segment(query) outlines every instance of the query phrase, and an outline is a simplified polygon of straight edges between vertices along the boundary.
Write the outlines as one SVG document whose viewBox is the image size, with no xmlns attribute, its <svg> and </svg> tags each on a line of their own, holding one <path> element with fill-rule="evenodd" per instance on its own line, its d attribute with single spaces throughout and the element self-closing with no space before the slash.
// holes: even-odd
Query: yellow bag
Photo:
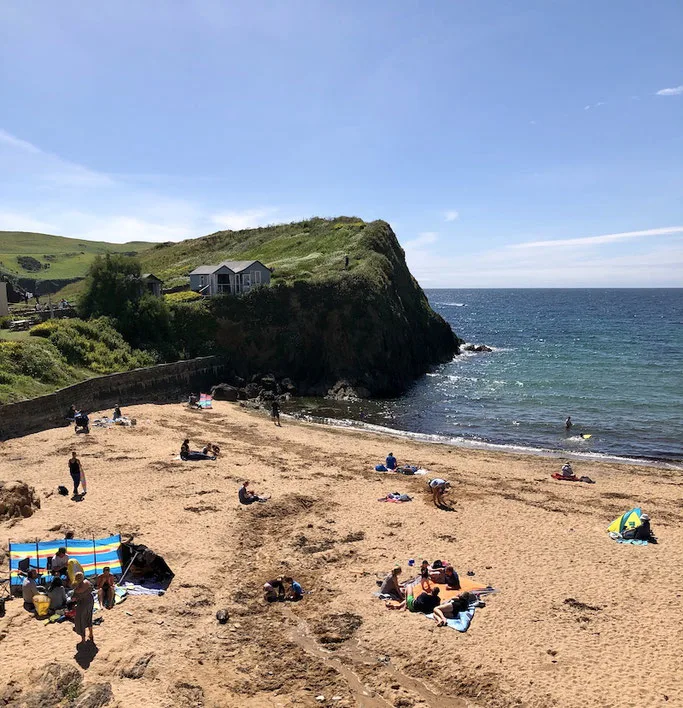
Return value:
<svg viewBox="0 0 683 708">
<path fill-rule="evenodd" d="M 33 598 L 33 603 L 36 610 L 37 616 L 40 618 L 44 618 L 48 616 L 50 608 L 50 599 L 47 594 L 41 593 L 37 593 Z"/>
</svg>

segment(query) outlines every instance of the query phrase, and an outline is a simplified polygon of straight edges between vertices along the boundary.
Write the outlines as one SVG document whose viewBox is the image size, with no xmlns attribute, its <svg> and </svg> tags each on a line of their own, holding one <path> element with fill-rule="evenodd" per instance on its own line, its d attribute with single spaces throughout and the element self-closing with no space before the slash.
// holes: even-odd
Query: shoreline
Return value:
<svg viewBox="0 0 683 708">
<path fill-rule="evenodd" d="M 529 455 L 535 457 L 556 458 L 641 466 L 683 472 L 683 461 L 652 457 L 634 457 L 611 455 L 607 453 L 572 451 L 502 443 L 486 442 L 458 436 L 450 436 L 418 432 L 397 429 L 347 418 L 335 418 L 324 416 L 317 416 L 305 413 L 281 414 L 285 418 L 317 425 L 327 426 L 351 430 L 355 429 L 371 433 L 429 444 L 439 444 L 467 450 L 478 450 L 506 454 Z"/>
<path fill-rule="evenodd" d="M 176 576 L 163 597 L 134 596 L 104 615 L 104 623 L 94 629 L 98 652 L 83 673 L 85 685 L 108 681 L 118 704 L 168 708 L 175 706 L 355 706 L 367 696 L 367 705 L 442 708 L 443 694 L 478 708 L 614 706 L 628 693 L 649 707 L 683 700 L 683 678 L 679 660 L 681 599 L 677 581 L 683 571 L 683 516 L 679 503 L 683 474 L 674 470 L 586 460 L 579 466 L 596 484 L 567 484 L 549 478 L 559 468 L 555 459 L 518 453 L 468 449 L 398 438 L 375 432 L 283 418 L 281 429 L 263 413 L 220 401 L 210 410 L 196 411 L 179 404 L 123 405 L 123 414 L 138 419 L 135 427 L 92 428 L 90 435 L 76 435 L 72 428 L 56 428 L 0 443 L 0 480 L 19 479 L 35 487 L 42 506 L 32 516 L 0 522 L 0 533 L 14 542 L 59 539 L 68 530 L 83 538 L 130 534 L 164 558 Z M 463 635 L 416 614 L 391 612 L 375 597 L 376 581 L 399 562 L 408 578 L 407 558 L 451 561 L 461 576 L 496 589 Z M 78 638 L 67 623 L 44 626 L 27 614 L 15 599 L 0 622 L 6 681 L 28 698 L 43 667 L 52 660 L 82 670 L 73 652 Z M 424 477 L 379 474 L 372 469 L 392 448 L 401 462 L 422 463 L 432 474 L 452 481 L 453 514 L 434 508 Z M 605 530 L 614 517 L 639 504 L 650 514 L 661 544 L 645 547 L 615 544 Z M 264 603 L 262 583 L 281 574 L 294 576 L 308 593 L 300 603 Z M 88 494 L 79 504 L 54 491 L 69 480 L 67 459 L 75 449 L 88 476 Z M 184 462 L 176 458 L 180 443 L 187 436 L 193 449 L 210 440 L 220 445 L 222 455 L 214 462 Z M 245 479 L 270 501 L 246 507 L 237 502 L 237 489 Z M 414 497 L 406 504 L 379 503 L 378 499 L 396 490 Z M 146 658 L 144 674 L 132 681 L 125 672 Z M 230 620 L 221 626 L 214 615 L 224 608 Z M 638 631 L 634 633 L 634 608 L 638 608 Z"/>
</svg>

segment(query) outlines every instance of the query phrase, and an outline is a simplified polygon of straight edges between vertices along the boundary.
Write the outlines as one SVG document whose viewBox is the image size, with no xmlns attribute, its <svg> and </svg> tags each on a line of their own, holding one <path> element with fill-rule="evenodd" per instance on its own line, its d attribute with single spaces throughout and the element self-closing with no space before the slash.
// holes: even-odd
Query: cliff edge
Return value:
<svg viewBox="0 0 683 708">
<path fill-rule="evenodd" d="M 172 263 L 173 273 L 178 274 L 180 261 L 185 274 L 201 263 L 219 262 L 221 257 L 258 259 L 273 269 L 272 286 L 259 288 L 241 297 L 227 296 L 205 299 L 200 305 L 215 323 L 215 340 L 220 351 L 228 354 L 237 375 L 245 377 L 264 372 L 296 380 L 300 394 L 323 395 L 338 382 L 345 382 L 362 397 L 397 395 L 432 365 L 450 360 L 458 351 L 459 340 L 444 319 L 434 312 L 406 264 L 405 254 L 389 224 L 383 221 L 368 223 L 350 217 L 330 220 L 314 219 L 300 223 L 239 232 L 224 232 L 161 249 L 162 260 L 154 266 L 155 249 L 149 251 L 143 264 L 164 278 L 163 263 Z M 204 260 L 198 261 L 200 251 Z"/>
</svg>

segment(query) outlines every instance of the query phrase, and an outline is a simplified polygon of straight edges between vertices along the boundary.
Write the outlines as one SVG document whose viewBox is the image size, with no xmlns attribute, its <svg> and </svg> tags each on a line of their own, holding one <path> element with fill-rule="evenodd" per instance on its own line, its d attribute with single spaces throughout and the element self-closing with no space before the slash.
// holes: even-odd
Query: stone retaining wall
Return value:
<svg viewBox="0 0 683 708">
<path fill-rule="evenodd" d="M 161 402 L 177 402 L 192 392 L 208 392 L 211 386 L 221 382 L 227 366 L 227 361 L 224 357 L 212 356 L 166 364 L 93 378 L 41 397 L 0 406 L 0 439 L 16 437 L 66 424 L 65 415 L 71 404 L 88 412 L 112 408 L 119 402 L 124 407 L 138 403 Z"/>
</svg>

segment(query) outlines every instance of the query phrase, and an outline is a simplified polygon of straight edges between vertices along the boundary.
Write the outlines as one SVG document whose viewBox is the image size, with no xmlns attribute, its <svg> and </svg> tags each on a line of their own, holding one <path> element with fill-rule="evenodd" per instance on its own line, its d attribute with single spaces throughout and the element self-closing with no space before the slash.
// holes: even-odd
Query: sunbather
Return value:
<svg viewBox="0 0 683 708">
<path fill-rule="evenodd" d="M 459 577 L 455 569 L 451 565 L 447 565 L 444 570 L 444 581 L 449 589 L 453 589 L 460 590 L 460 585 Z"/>
<path fill-rule="evenodd" d="M 468 592 L 465 592 L 452 599 L 434 608 L 433 613 L 437 626 L 443 626 L 447 624 L 447 619 L 453 619 L 461 612 L 465 611 L 477 600 L 476 596 Z"/>
<path fill-rule="evenodd" d="M 50 609 L 53 610 L 59 609 L 65 606 L 67 601 L 66 593 L 62 579 L 58 576 L 55 576 L 48 587 L 47 594 L 50 599 Z"/>
<path fill-rule="evenodd" d="M 421 588 L 423 592 L 431 593 L 432 589 L 429 566 L 423 566 L 420 573 L 421 577 L 420 582 Z"/>
<path fill-rule="evenodd" d="M 566 462 L 561 468 L 562 474 L 565 477 L 573 477 L 574 473 L 570 463 Z"/>
<path fill-rule="evenodd" d="M 622 535 L 624 539 L 641 540 L 656 543 L 656 538 L 652 532 L 651 528 L 649 515 L 643 513 L 640 517 L 641 524 L 633 529 L 625 529 Z"/>
<path fill-rule="evenodd" d="M 399 576 L 403 570 L 397 564 L 385 578 L 380 588 L 380 594 L 384 595 L 388 595 L 401 602 L 405 596 L 399 582 Z"/>
<path fill-rule="evenodd" d="M 191 460 L 189 461 L 206 460 L 214 460 L 216 459 L 215 455 L 210 455 L 203 452 L 190 450 L 189 439 L 185 439 L 181 445 L 180 456 L 183 461 Z"/>
<path fill-rule="evenodd" d="M 416 595 L 416 591 L 421 589 L 419 584 L 411 584 L 405 586 L 406 599 L 402 602 L 398 604 L 392 601 L 387 602 L 385 606 L 389 609 L 399 610 L 403 611 L 407 609 L 412 612 L 420 612 L 426 614 L 431 613 L 435 607 L 440 605 L 439 588 L 435 587 L 431 593 L 426 592 L 422 592 Z"/>
<path fill-rule="evenodd" d="M 397 461 L 392 452 L 390 452 L 387 457 L 386 460 L 385 465 L 388 470 L 395 470 L 397 466 Z"/>
<path fill-rule="evenodd" d="M 115 578 L 111 573 L 109 567 L 104 567 L 103 572 L 97 579 L 96 585 L 98 594 L 98 598 L 101 608 L 111 609 L 115 603 Z"/>
<path fill-rule="evenodd" d="M 114 409 L 112 417 L 113 420 L 117 420 L 123 417 L 121 411 L 120 407 L 118 404 Z"/>
</svg>

